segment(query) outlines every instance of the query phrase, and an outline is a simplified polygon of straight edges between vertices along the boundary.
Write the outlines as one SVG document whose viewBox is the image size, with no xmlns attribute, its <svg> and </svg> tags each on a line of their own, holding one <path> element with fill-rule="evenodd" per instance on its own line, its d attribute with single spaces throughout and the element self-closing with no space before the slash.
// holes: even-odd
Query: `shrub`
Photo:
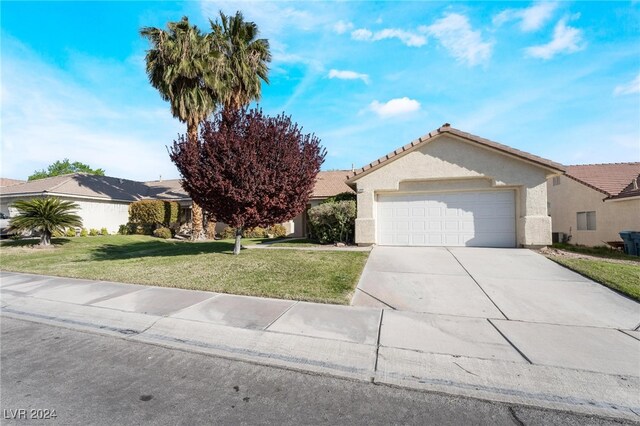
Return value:
<svg viewBox="0 0 640 426">
<path fill-rule="evenodd" d="M 331 203 L 323 203 L 308 210 L 309 223 L 311 230 L 312 238 L 316 239 L 322 244 L 341 242 L 348 243 L 353 241 L 353 237 L 355 233 L 356 203 L 353 201 L 340 201 Z"/>
<path fill-rule="evenodd" d="M 180 206 L 178 202 L 172 202 L 157 200 L 142 200 L 129 204 L 129 221 L 134 224 L 141 225 L 145 234 L 151 234 L 154 228 L 161 226 L 167 227 L 178 221 L 180 210 Z"/>
<path fill-rule="evenodd" d="M 222 231 L 220 235 L 222 239 L 231 239 L 235 238 L 235 232 L 236 232 L 235 228 L 234 228 L 227 226 L 222 230 Z"/>
<path fill-rule="evenodd" d="M 92 227 L 89 231 L 89 235 L 91 236 L 95 236 L 99 235 L 99 231 L 97 229 L 93 228 Z"/>
<path fill-rule="evenodd" d="M 271 226 L 267 228 L 266 233 L 269 235 L 271 235 L 276 238 L 281 238 L 286 236 L 287 232 L 285 227 L 281 224 L 277 224 Z"/>
<path fill-rule="evenodd" d="M 108 229 L 105 227 L 103 227 L 102 229 L 101 227 L 100 234 L 104 236 L 108 236 L 109 234 Z"/>
<path fill-rule="evenodd" d="M 64 236 L 65 235 L 61 230 L 57 229 L 53 231 L 51 235 L 54 238 L 59 238 Z"/>
<path fill-rule="evenodd" d="M 88 232 L 86 228 L 82 228 L 81 233 L 80 231 L 80 236 L 82 237 L 86 237 L 88 236 Z"/>
<path fill-rule="evenodd" d="M 165 227 L 160 227 L 153 231 L 154 236 L 159 238 L 168 239 L 172 238 L 172 234 L 170 229 Z"/>
<path fill-rule="evenodd" d="M 76 237 L 76 232 L 75 228 L 68 228 L 65 233 L 65 236 L 68 237 Z"/>
<path fill-rule="evenodd" d="M 327 203 L 334 203 L 342 201 L 356 201 L 357 197 L 356 193 L 352 192 L 343 192 L 330 197 L 329 197 L 323 201 L 322 200 L 322 204 Z"/>
<path fill-rule="evenodd" d="M 129 235 L 130 233 L 130 228 L 129 224 L 123 224 L 121 225 L 120 225 L 118 230 L 118 234 L 123 235 Z"/>
<path fill-rule="evenodd" d="M 242 236 L 245 238 L 264 238 L 267 236 L 266 229 L 261 227 L 253 227 L 255 228 L 251 228 L 243 230 Z"/>
</svg>

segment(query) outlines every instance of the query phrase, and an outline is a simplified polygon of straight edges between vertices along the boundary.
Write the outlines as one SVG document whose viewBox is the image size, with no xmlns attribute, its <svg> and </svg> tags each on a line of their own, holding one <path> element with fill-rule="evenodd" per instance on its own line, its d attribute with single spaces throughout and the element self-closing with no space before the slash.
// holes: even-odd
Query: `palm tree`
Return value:
<svg viewBox="0 0 640 426">
<path fill-rule="evenodd" d="M 213 49 L 211 34 L 204 35 L 195 25 L 190 25 L 188 18 L 184 16 L 181 21 L 167 23 L 168 31 L 152 27 L 141 28 L 140 34 L 151 42 L 152 48 L 146 52 L 146 71 L 151 85 L 159 91 L 162 98 L 170 102 L 172 115 L 187 124 L 187 137 L 190 143 L 197 143 L 199 124 L 215 111 L 218 101 L 216 95 L 221 89 L 221 80 L 218 76 L 221 65 L 220 56 Z M 202 208 L 193 202 L 192 211 L 192 240 L 202 239 Z"/>
<path fill-rule="evenodd" d="M 41 234 L 40 245 L 46 246 L 50 245 L 52 233 L 56 231 L 64 231 L 65 228 L 82 226 L 82 221 L 80 217 L 72 212 L 80 208 L 77 204 L 69 201 L 63 201 L 55 197 L 37 198 L 28 201 L 20 200 L 15 202 L 12 206 L 18 210 L 19 215 L 10 219 L 10 228 L 18 232 L 30 230 L 31 231 L 39 231 Z"/>
<path fill-rule="evenodd" d="M 221 57 L 223 64 L 219 71 L 220 86 L 216 88 L 218 99 L 225 108 L 236 110 L 248 105 L 252 101 L 258 101 L 261 96 L 261 81 L 268 83 L 268 64 L 271 60 L 271 56 L 268 39 L 258 39 L 258 26 L 253 22 L 245 22 L 241 12 L 236 12 L 235 16 L 229 17 L 220 12 L 220 21 L 214 22 L 210 20 L 213 48 Z"/>
</svg>

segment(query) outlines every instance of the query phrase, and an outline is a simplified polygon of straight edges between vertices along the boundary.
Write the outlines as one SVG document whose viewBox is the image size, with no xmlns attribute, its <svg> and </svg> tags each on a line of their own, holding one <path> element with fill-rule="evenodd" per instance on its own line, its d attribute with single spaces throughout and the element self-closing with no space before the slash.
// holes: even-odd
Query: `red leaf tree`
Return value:
<svg viewBox="0 0 640 426">
<path fill-rule="evenodd" d="M 182 186 L 190 195 L 193 200 L 218 220 L 236 228 L 236 239 L 234 255 L 240 252 L 240 241 L 243 229 L 259 226 L 264 227 L 290 220 L 304 211 L 316 181 L 316 177 L 327 153 L 314 134 L 302 134 L 302 129 L 285 114 L 274 117 L 265 116 L 260 109 L 223 111 L 202 125 L 197 144 L 190 143 L 185 135 L 180 136 L 170 149 L 170 156 L 183 177 Z"/>
</svg>

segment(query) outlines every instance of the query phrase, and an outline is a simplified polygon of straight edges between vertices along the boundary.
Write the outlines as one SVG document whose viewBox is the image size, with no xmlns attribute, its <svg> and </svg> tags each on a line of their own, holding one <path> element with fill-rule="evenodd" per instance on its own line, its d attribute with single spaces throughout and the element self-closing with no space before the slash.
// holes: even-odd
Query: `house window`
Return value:
<svg viewBox="0 0 640 426">
<path fill-rule="evenodd" d="M 556 186 L 560 184 L 560 176 L 557 176 L 553 177 L 553 186 Z"/>
<path fill-rule="evenodd" d="M 596 211 L 592 211 L 588 212 L 577 212 L 577 230 L 596 230 Z"/>
</svg>

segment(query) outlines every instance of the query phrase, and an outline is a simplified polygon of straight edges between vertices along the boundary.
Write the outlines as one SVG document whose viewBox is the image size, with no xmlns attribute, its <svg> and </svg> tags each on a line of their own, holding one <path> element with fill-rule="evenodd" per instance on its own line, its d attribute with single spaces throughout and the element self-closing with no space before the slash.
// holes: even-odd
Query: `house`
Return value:
<svg viewBox="0 0 640 426">
<path fill-rule="evenodd" d="M 22 183 L 26 182 L 22 180 L 21 180 L 6 178 L 4 178 L 0 177 L 0 187 L 10 186 Z"/>
<path fill-rule="evenodd" d="M 551 243 L 551 219 L 547 213 L 547 179 L 563 173 L 565 167 L 551 161 L 453 128 L 447 123 L 438 129 L 392 152 L 355 172 L 346 182 L 357 194 L 356 243 L 361 245 L 447 246 L 522 247 L 544 246 Z"/>
<path fill-rule="evenodd" d="M 191 218 L 191 199 L 181 186 L 179 179 L 140 182 L 113 177 L 76 173 L 19 183 L 0 188 L 0 212 L 11 218 L 17 213 L 10 205 L 17 200 L 37 197 L 52 196 L 77 203 L 79 207 L 78 213 L 83 221 L 83 226 L 88 229 L 93 228 L 97 229 L 106 228 L 112 233 L 117 232 L 120 226 L 128 222 L 128 207 L 132 202 L 148 199 L 155 199 L 178 202 L 182 208 L 181 222 L 188 222 Z M 338 193 L 352 190 L 344 183 L 347 177 L 348 171 L 329 171 L 319 173 L 316 184 L 308 205 L 310 207 L 318 204 L 323 200 Z M 306 236 L 306 214 L 304 213 L 284 224 L 289 236 Z M 216 229 L 220 230 L 227 225 L 218 223 Z"/>
<path fill-rule="evenodd" d="M 549 210 L 552 220 L 554 237 L 561 242 L 567 240 L 573 244 L 593 246 L 622 241 L 618 232 L 625 230 L 640 231 L 640 161 L 631 163 L 595 164 L 566 166 L 566 175 L 551 178 L 547 184 Z"/>
</svg>

